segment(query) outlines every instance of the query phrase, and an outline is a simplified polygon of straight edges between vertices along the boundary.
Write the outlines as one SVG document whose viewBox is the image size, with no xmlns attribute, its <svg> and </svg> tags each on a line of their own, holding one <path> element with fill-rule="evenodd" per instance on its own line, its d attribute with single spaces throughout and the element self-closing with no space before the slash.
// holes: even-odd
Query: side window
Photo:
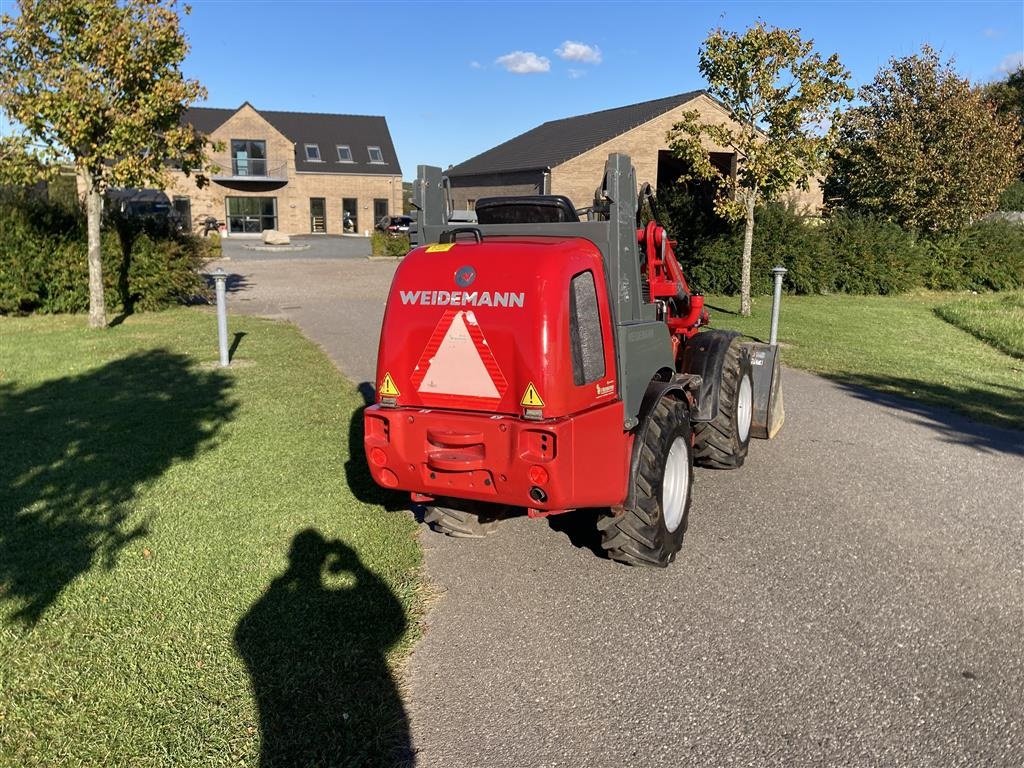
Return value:
<svg viewBox="0 0 1024 768">
<path fill-rule="evenodd" d="M 587 271 L 578 274 L 572 278 L 569 291 L 570 315 L 570 339 L 574 384 L 578 386 L 594 382 L 605 376 L 605 360 L 601 321 L 594 279 L 592 272 Z"/>
</svg>

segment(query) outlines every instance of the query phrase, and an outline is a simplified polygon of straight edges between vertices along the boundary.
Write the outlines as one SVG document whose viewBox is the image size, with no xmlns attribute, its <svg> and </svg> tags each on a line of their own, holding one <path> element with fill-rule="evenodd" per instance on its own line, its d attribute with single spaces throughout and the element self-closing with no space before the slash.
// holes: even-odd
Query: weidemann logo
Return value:
<svg viewBox="0 0 1024 768">
<path fill-rule="evenodd" d="M 523 307 L 525 294 L 521 292 L 478 292 L 437 290 L 439 291 L 400 291 L 402 303 L 406 305 L 439 306 L 464 306 Z"/>
</svg>

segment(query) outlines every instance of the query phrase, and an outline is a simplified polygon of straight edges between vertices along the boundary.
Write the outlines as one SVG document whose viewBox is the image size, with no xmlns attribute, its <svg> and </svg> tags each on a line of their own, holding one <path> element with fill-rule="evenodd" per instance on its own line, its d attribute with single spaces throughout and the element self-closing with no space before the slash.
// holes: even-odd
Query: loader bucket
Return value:
<svg viewBox="0 0 1024 768">
<path fill-rule="evenodd" d="M 781 370 L 778 346 L 755 342 L 751 342 L 747 345 L 750 351 L 753 393 L 751 436 L 755 438 L 768 439 L 773 438 L 782 427 L 785 416 L 781 383 Z"/>
</svg>

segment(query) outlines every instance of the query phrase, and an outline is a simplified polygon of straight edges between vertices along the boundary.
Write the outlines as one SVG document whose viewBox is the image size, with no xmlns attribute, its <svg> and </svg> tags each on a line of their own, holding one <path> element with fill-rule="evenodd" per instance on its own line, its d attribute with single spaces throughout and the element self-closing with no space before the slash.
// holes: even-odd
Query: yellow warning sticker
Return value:
<svg viewBox="0 0 1024 768">
<path fill-rule="evenodd" d="M 453 248 L 457 243 L 440 243 L 438 244 L 432 244 L 426 248 L 426 252 L 446 252 Z"/>
<path fill-rule="evenodd" d="M 382 380 L 378 389 L 378 394 L 385 396 L 396 397 L 401 395 L 389 373 L 386 373 L 384 379 Z"/>
<path fill-rule="evenodd" d="M 540 396 L 536 388 L 532 382 L 530 382 L 520 402 L 522 406 L 530 408 L 539 408 L 544 406 L 544 402 Z"/>
</svg>

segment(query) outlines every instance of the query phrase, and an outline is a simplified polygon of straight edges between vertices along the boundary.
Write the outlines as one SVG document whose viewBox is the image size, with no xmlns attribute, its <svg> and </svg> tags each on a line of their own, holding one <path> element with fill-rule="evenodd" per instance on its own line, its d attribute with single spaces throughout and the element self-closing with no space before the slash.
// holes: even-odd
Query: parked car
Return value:
<svg viewBox="0 0 1024 768">
<path fill-rule="evenodd" d="M 386 216 L 381 218 L 377 223 L 375 228 L 380 231 L 390 235 L 395 236 L 402 234 L 408 234 L 410 227 L 414 221 L 412 216 L 402 215 L 400 216 Z"/>
</svg>

